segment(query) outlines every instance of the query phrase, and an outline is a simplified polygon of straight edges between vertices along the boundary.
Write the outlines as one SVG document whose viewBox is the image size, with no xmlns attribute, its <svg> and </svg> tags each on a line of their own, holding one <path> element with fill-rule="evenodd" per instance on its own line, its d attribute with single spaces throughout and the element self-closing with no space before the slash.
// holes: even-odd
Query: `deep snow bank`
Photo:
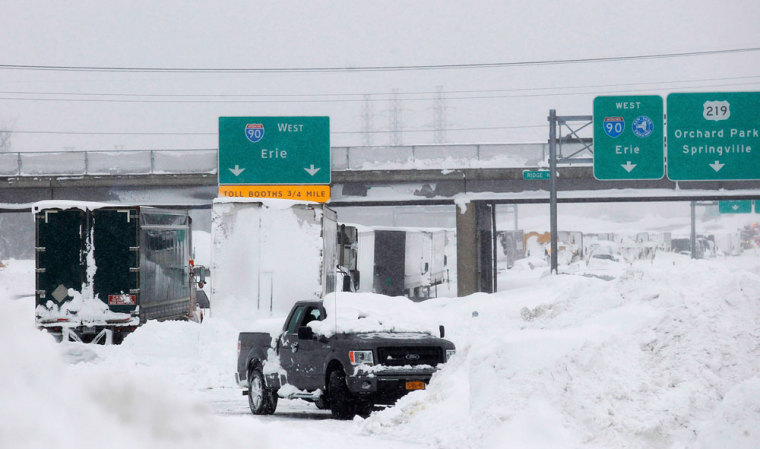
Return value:
<svg viewBox="0 0 760 449">
<path fill-rule="evenodd" d="M 760 261 L 750 257 L 695 262 L 678 255 L 662 254 L 654 261 L 628 266 L 620 277 L 610 282 L 582 276 L 545 277 L 531 285 L 492 295 L 478 294 L 462 299 L 429 301 L 422 306 L 441 317 L 458 347 L 458 354 L 425 391 L 416 392 L 402 399 L 396 406 L 358 422 L 359 430 L 368 434 L 392 434 L 446 448 L 546 447 L 653 448 L 708 447 L 755 448 L 760 446 L 760 344 Z"/>
<path fill-rule="evenodd" d="M 221 369 L 228 366 L 229 357 L 234 357 L 234 339 L 218 338 L 227 332 L 226 326 L 201 326 L 190 323 L 150 323 L 128 338 L 123 347 L 56 343 L 51 336 L 34 328 L 34 303 L 26 298 L 16 299 L 33 280 L 33 270 L 28 270 L 28 262 L 9 261 L 7 268 L 0 270 L 0 348 L 0 395 L 3 399 L 0 409 L 0 448 L 95 448 L 176 447 L 189 448 L 240 447 L 251 442 L 251 432 L 256 435 L 257 447 L 267 447 L 268 432 L 262 424 L 246 423 L 247 434 L 240 431 L 234 419 L 223 420 L 212 415 L 204 402 L 186 392 L 189 385 L 193 391 L 204 382 L 218 384 Z M 167 372 L 164 364 L 151 359 L 151 354 L 158 355 L 176 353 L 177 372 Z M 229 346 L 227 352 L 216 346 L 217 342 Z M 19 276 L 18 265 L 29 272 Z M 188 372 L 194 358 L 198 364 Z M 229 380 L 229 369 L 223 375 Z"/>
</svg>

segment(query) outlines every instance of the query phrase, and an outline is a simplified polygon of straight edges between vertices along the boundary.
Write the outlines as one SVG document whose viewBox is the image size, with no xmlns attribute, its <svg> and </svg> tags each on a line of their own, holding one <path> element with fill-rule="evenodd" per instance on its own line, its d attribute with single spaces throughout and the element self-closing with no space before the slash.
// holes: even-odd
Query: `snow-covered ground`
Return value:
<svg viewBox="0 0 760 449">
<path fill-rule="evenodd" d="M 653 261 L 612 263 L 597 274 L 592 267 L 568 267 L 569 275 L 549 276 L 543 263 L 522 263 L 499 279 L 501 292 L 404 304 L 446 326 L 447 336 L 457 344 L 458 354 L 433 380 L 427 390 L 411 393 L 393 407 L 350 422 L 332 421 L 328 414 L 305 402 L 282 400 L 274 416 L 254 417 L 233 380 L 238 328 L 213 316 L 202 324 L 179 322 L 149 323 L 127 338 L 122 346 L 60 344 L 34 328 L 33 262 L 10 260 L 0 271 L 0 396 L 0 447 L 130 447 L 225 447 L 396 448 L 419 447 L 464 448 L 760 448 L 760 254 L 749 250 L 742 255 L 695 261 L 680 255 L 659 252 Z"/>
</svg>

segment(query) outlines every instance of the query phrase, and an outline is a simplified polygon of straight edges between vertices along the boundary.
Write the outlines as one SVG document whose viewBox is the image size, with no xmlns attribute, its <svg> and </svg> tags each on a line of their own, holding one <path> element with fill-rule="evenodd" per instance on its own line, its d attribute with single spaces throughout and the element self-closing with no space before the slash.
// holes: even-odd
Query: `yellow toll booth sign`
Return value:
<svg viewBox="0 0 760 449">
<path fill-rule="evenodd" d="M 219 185 L 219 195 L 223 197 L 238 198 L 263 199 L 271 198 L 295 200 L 300 201 L 327 202 L 330 198 L 330 185 Z"/>
</svg>

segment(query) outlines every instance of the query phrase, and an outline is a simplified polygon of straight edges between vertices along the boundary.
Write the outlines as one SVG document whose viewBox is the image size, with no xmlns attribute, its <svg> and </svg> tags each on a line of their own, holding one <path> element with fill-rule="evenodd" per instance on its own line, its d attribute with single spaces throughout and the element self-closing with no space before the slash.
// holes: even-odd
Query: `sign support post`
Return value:
<svg viewBox="0 0 760 449">
<path fill-rule="evenodd" d="M 690 240 L 691 256 L 692 260 L 697 258 L 696 249 L 696 201 L 690 201 L 690 208 L 691 212 L 690 213 L 691 223 Z"/>
<path fill-rule="evenodd" d="M 551 108 L 548 119 L 550 123 L 549 137 L 550 177 L 550 242 L 551 240 L 550 269 L 552 274 L 558 274 L 557 257 L 558 246 L 557 241 L 558 237 L 557 222 L 557 186 L 556 173 L 557 167 L 556 148 L 557 132 L 556 128 L 557 120 L 556 110 Z"/>
</svg>

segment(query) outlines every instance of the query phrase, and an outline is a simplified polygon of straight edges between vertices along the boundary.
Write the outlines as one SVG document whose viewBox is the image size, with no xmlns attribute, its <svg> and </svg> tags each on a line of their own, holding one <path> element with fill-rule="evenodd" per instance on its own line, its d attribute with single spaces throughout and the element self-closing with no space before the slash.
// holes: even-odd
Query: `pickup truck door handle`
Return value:
<svg viewBox="0 0 760 449">
<path fill-rule="evenodd" d="M 295 342 L 291 347 L 291 351 L 294 353 L 298 351 L 298 342 Z"/>
</svg>

